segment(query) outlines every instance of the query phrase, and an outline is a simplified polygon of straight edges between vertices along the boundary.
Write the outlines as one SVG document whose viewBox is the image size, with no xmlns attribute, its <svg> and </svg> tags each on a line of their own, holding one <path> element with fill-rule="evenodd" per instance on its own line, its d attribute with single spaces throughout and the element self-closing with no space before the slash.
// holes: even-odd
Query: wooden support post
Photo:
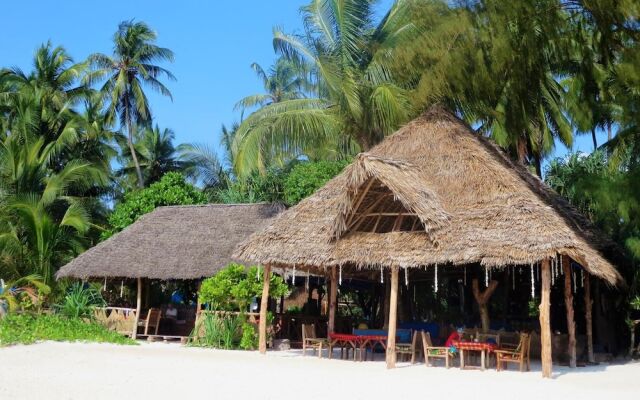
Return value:
<svg viewBox="0 0 640 400">
<path fill-rule="evenodd" d="M 588 363 L 595 363 L 595 360 L 593 346 L 593 332 L 592 309 L 592 303 L 590 285 L 590 274 L 585 272 L 586 276 L 584 282 L 584 301 L 585 309 L 586 331 L 587 347 Z"/>
<path fill-rule="evenodd" d="M 266 354 L 267 346 L 267 314 L 268 310 L 269 290 L 270 276 L 271 266 L 265 264 L 263 274 L 263 288 L 261 300 L 259 326 L 259 352 L 262 354 Z"/>
<path fill-rule="evenodd" d="M 577 364 L 576 347 L 576 331 L 573 301 L 573 294 L 571 284 L 571 261 L 569 257 L 565 255 L 562 255 L 562 265 L 564 273 L 564 296 L 566 312 L 568 339 L 568 345 L 569 367 L 572 368 L 576 368 Z"/>
<path fill-rule="evenodd" d="M 389 280 L 389 276 L 387 274 L 384 284 L 383 310 L 384 321 L 383 325 L 383 329 L 388 329 L 389 324 L 390 306 L 390 292 L 391 284 Z"/>
<path fill-rule="evenodd" d="M 137 278 L 137 293 L 136 312 L 134 320 L 134 325 L 132 330 L 132 334 L 131 336 L 133 340 L 137 339 L 137 335 L 138 325 L 140 318 L 142 298 L 142 291 L 143 285 L 142 278 Z"/>
<path fill-rule="evenodd" d="M 539 316 L 541 336 L 541 351 L 542 373 L 543 377 L 547 378 L 551 378 L 552 374 L 552 346 L 550 320 L 550 289 L 551 285 L 550 270 L 550 260 L 547 258 L 542 261 L 541 266 L 541 301 L 539 307 Z"/>
<path fill-rule="evenodd" d="M 387 369 L 395 368 L 396 360 L 396 348 L 397 318 L 398 296 L 398 282 L 399 268 L 395 265 L 392 269 L 391 274 L 389 308 L 389 321 L 387 341 L 386 357 Z"/>
<path fill-rule="evenodd" d="M 330 273 L 330 284 L 329 305 L 328 328 L 328 333 L 335 333 L 335 324 L 337 304 L 337 289 L 338 283 L 337 279 L 336 266 L 332 266 Z"/>
</svg>

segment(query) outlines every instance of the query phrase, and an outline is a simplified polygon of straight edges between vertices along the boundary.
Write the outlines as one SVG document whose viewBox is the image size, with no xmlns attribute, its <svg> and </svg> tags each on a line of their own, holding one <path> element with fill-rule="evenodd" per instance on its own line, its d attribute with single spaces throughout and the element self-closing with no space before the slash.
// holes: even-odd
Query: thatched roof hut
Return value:
<svg viewBox="0 0 640 400">
<path fill-rule="evenodd" d="M 354 163 L 310 197 L 280 215 L 264 230 L 254 234 L 236 250 L 234 256 L 240 259 L 277 266 L 296 266 L 300 269 L 319 269 L 339 265 L 355 268 L 416 267 L 435 265 L 463 265 L 475 263 L 491 267 L 530 264 L 562 254 L 578 262 L 590 273 L 614 285 L 623 281 L 615 267 L 602 255 L 612 244 L 596 231 L 589 221 L 524 167 L 514 162 L 489 140 L 477 134 L 464 122 L 441 108 L 433 108 L 368 151 L 358 156 Z"/>
<path fill-rule="evenodd" d="M 105 241 L 88 250 L 60 269 L 57 278 L 70 277 L 85 279 L 101 277 L 114 278 L 143 278 L 169 280 L 174 279 L 197 279 L 211 276 L 231 261 L 231 254 L 236 245 L 247 238 L 250 234 L 265 227 L 275 215 L 282 211 L 282 207 L 269 204 L 240 204 L 234 205 L 211 204 L 205 205 L 161 207 L 143 216 L 133 224 Z"/>
</svg>

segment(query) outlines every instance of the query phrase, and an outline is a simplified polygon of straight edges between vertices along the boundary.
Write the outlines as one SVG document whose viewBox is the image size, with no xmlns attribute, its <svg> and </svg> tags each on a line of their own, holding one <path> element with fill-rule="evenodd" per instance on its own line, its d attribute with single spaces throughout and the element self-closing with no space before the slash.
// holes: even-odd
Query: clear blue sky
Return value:
<svg viewBox="0 0 640 400">
<path fill-rule="evenodd" d="M 158 95 L 150 95 L 154 117 L 161 127 L 169 127 L 175 131 L 177 142 L 209 143 L 218 146 L 220 126 L 238 120 L 239 114 L 233 112 L 233 106 L 238 99 L 261 90 L 260 83 L 248 66 L 255 61 L 267 68 L 274 59 L 271 39 L 273 26 L 283 26 L 287 31 L 300 30 L 302 26 L 299 9 L 308 0 L 282 0 L 204 1 L 188 0 L 178 1 L 116 0 L 101 2 L 75 0 L 53 1 L 41 0 L 3 3 L 2 33 L 0 37 L 0 66 L 17 66 L 29 71 L 34 50 L 42 43 L 51 40 L 54 45 L 63 45 L 78 62 L 94 52 L 111 53 L 111 37 L 120 21 L 134 19 L 148 23 L 158 34 L 158 44 L 172 49 L 175 53 L 175 62 L 167 66 L 179 79 L 168 84 L 174 98 L 173 102 Z M 573 150 L 592 151 L 590 135 L 577 137 Z M 562 155 L 567 151 L 560 144 L 555 155 Z M 392 2 L 384 0 L 382 7 Z M 605 139 L 601 133 L 599 143 Z"/>
</svg>

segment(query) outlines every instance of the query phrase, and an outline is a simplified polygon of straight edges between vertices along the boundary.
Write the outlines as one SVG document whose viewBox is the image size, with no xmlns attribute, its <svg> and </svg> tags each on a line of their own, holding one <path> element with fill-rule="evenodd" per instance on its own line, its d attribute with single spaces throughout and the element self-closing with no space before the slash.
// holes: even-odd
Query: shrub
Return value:
<svg viewBox="0 0 640 400">
<path fill-rule="evenodd" d="M 239 346 L 241 349 L 248 350 L 255 350 L 258 346 L 258 335 L 256 331 L 255 325 L 248 322 L 244 322 L 242 326 L 242 337 Z"/>
<path fill-rule="evenodd" d="M 242 264 L 231 263 L 212 277 L 205 279 L 202 283 L 198 294 L 201 303 L 206 304 L 208 308 L 213 310 L 236 311 L 246 311 L 253 298 L 260 296 L 262 291 L 263 283 L 263 270 L 255 266 L 247 268 Z M 270 281 L 270 297 L 275 298 L 288 294 L 288 287 L 281 277 L 272 273 Z"/>
<path fill-rule="evenodd" d="M 204 313 L 198 323 L 191 335 L 191 342 L 196 346 L 229 349 L 242 348 L 245 333 L 244 332 L 246 321 L 245 316 L 241 314 L 226 314 Z"/>
<path fill-rule="evenodd" d="M 285 180 L 284 185 L 284 197 L 285 201 L 288 205 L 292 205 L 296 204 L 313 193 L 331 179 L 341 172 L 348 163 L 347 161 L 321 161 L 317 162 L 306 162 L 298 164 L 293 168 Z"/>
<path fill-rule="evenodd" d="M 0 321 L 0 346 L 4 346 L 16 344 L 30 344 L 40 341 L 50 340 L 57 341 L 71 341 L 102 342 L 120 344 L 136 344 L 133 340 L 120 334 L 108 330 L 97 323 L 87 322 L 77 318 L 69 318 L 59 315 L 31 314 L 10 314 Z"/>
<path fill-rule="evenodd" d="M 61 304 L 60 304 L 55 307 L 59 313 L 69 318 L 92 318 L 94 307 L 104 307 L 106 304 L 99 290 L 91 286 L 87 286 L 77 281 L 70 286 Z"/>
</svg>

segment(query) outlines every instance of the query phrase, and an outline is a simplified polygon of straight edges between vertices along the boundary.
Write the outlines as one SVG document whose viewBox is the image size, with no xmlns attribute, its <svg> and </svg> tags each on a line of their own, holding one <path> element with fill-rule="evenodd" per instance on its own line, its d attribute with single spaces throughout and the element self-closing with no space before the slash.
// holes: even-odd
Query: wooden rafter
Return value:
<svg viewBox="0 0 640 400">
<path fill-rule="evenodd" d="M 354 210 L 354 214 L 358 214 L 355 219 L 349 227 L 347 228 L 355 230 L 359 226 L 363 219 L 367 217 L 367 214 L 371 212 L 377 206 L 387 197 L 393 194 L 389 193 L 385 195 L 382 195 L 376 200 L 366 209 L 365 209 L 363 213 L 357 213 L 357 210 Z"/>
<path fill-rule="evenodd" d="M 346 226 L 350 225 L 358 210 L 362 202 L 369 191 L 375 179 L 371 178 L 370 178 L 365 188 L 361 193 L 358 198 L 353 208 L 352 207 L 353 212 L 352 213 L 349 217 L 347 221 Z"/>
</svg>

